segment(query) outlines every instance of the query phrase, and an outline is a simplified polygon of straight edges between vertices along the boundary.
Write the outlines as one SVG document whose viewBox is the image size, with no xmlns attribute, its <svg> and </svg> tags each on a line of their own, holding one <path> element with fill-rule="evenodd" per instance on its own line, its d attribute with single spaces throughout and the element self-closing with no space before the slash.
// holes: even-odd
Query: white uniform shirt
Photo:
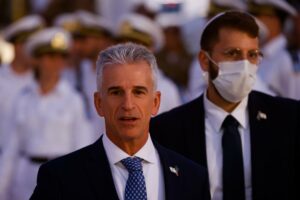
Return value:
<svg viewBox="0 0 300 200">
<path fill-rule="evenodd" d="M 180 105 L 181 105 L 181 100 L 179 92 L 177 87 L 173 81 L 168 78 L 163 74 L 161 70 L 158 71 L 157 81 L 158 85 L 157 86 L 158 91 L 162 92 L 161 93 L 161 100 L 158 114 L 172 109 Z"/>
<path fill-rule="evenodd" d="M 8 140 L 4 147 L 2 159 L 3 163 L 3 167 L 0 171 L 1 178 L 0 183 L 5 188 L 12 184 L 12 193 L 14 199 L 28 199 L 34 188 L 37 172 L 39 165 L 30 161 L 30 157 L 39 157 L 51 159 L 71 152 L 89 144 L 92 142 L 91 132 L 91 128 L 87 120 L 84 112 L 82 99 L 71 87 L 66 81 L 59 81 L 53 91 L 45 95 L 41 95 L 39 86 L 35 83 L 30 87 L 23 90 L 17 98 L 13 115 L 14 117 L 10 128 Z"/>
<path fill-rule="evenodd" d="M 282 96 L 289 97 L 288 93 L 290 89 L 289 84 L 286 80 L 290 79 L 292 77 L 290 72 L 292 71 L 293 65 L 291 57 L 286 49 L 286 43 L 287 43 L 286 39 L 283 35 L 279 35 L 279 36 L 275 38 L 264 46 L 262 49 L 264 56 L 260 65 L 258 69 L 258 74 L 262 80 L 270 89 L 272 89 L 275 94 Z"/>
<path fill-rule="evenodd" d="M 84 113 L 83 103 L 81 98 L 67 82 L 60 80 L 55 89 L 48 94 L 44 95 L 40 94 L 39 86 L 35 84 L 18 98 L 18 104 L 16 105 L 15 120 L 15 126 L 17 132 L 21 139 L 19 148 L 27 155 L 36 156 L 43 156 L 54 157 L 62 155 L 92 143 L 91 134 L 91 130 Z"/>
<path fill-rule="evenodd" d="M 246 200 L 251 200 L 252 198 L 251 168 L 250 136 L 250 131 L 248 115 L 247 109 L 247 105 L 248 97 L 242 100 L 238 106 L 232 113 L 228 113 L 211 102 L 207 98 L 205 93 L 204 101 L 205 117 L 205 133 L 206 143 L 207 163 L 209 175 L 210 189 L 212 200 L 222 200 L 223 196 L 222 185 L 222 168 L 223 164 L 222 162 L 223 158 L 222 153 L 222 136 L 223 132 L 221 127 L 223 122 L 227 115 L 231 114 L 240 124 L 239 128 L 239 132 L 241 137 L 242 145 L 244 168 L 245 182 Z"/>
<path fill-rule="evenodd" d="M 1 149 L 0 158 L 0 199 L 6 199 L 7 192 L 8 186 L 5 182 L 9 179 L 3 171 L 4 165 L 7 159 L 3 155 L 4 149 L 4 145 L 7 143 L 9 135 L 9 128 L 11 124 L 12 112 L 14 105 L 15 100 L 21 90 L 27 87 L 33 83 L 33 76 L 32 72 L 28 72 L 21 75 L 14 72 L 10 65 L 2 65 L 0 68 L 0 151 Z"/>
<path fill-rule="evenodd" d="M 299 71 L 300 65 L 300 51 L 298 51 L 298 52 L 295 56 L 299 57 L 298 58 L 298 62 L 293 62 L 292 65 L 288 65 L 275 68 L 274 70 L 274 74 L 276 74 L 277 80 L 276 82 L 274 79 L 274 83 L 272 83 L 276 89 L 276 90 L 280 96 L 281 96 L 298 100 L 300 100 L 300 69 Z M 297 70 L 294 69 L 297 68 Z"/>
<path fill-rule="evenodd" d="M 17 74 L 12 70 L 11 65 L 4 65 L 0 67 L 0 120 L 0 149 L 3 148 L 3 143 L 7 142 L 6 141 L 6 136 L 3 134 L 6 134 L 8 130 L 8 127 L 11 121 L 12 110 L 14 105 L 15 99 L 19 92 L 26 87 L 27 87 L 33 83 L 33 76 L 32 72 L 28 72 L 21 75 Z"/>
<path fill-rule="evenodd" d="M 94 131 L 94 137 L 95 139 L 105 132 L 105 125 L 104 118 L 98 115 L 94 105 L 94 94 L 97 90 L 96 77 L 96 72 L 93 68 L 93 66 L 92 62 L 88 60 L 84 60 L 81 64 L 82 80 L 82 84 L 83 94 L 85 97 L 87 107 L 86 108 L 87 115 L 89 116 L 89 120 L 91 121 Z"/>
<path fill-rule="evenodd" d="M 136 156 L 143 159 L 142 164 L 143 168 L 143 172 L 145 179 L 147 195 L 148 200 L 165 200 L 165 191 L 163 173 L 162 166 L 159 157 L 158 153 L 153 144 L 150 135 L 146 143 L 134 156 Z M 121 160 L 131 156 L 112 143 L 105 133 L 103 136 L 103 143 L 106 154 L 107 155 L 113 178 L 113 179 L 118 196 L 120 200 L 123 200 L 125 195 L 125 189 L 126 183 L 128 176 L 128 172 L 121 162 Z"/>
</svg>

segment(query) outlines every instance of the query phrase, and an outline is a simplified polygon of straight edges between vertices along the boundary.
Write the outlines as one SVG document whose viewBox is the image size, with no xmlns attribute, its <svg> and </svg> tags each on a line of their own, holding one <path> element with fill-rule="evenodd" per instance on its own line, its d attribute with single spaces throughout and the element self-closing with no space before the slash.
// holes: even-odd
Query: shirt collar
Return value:
<svg viewBox="0 0 300 200">
<path fill-rule="evenodd" d="M 28 71 L 21 74 L 17 74 L 13 69 L 11 64 L 4 64 L 0 66 L 3 70 L 4 74 L 7 76 L 17 77 L 19 79 L 33 79 L 33 74 L 31 70 L 28 70 Z"/>
<path fill-rule="evenodd" d="M 248 127 L 248 122 L 247 124 L 248 119 L 247 110 L 248 96 L 245 97 L 234 110 L 230 113 L 227 112 L 221 108 L 216 105 L 207 98 L 207 92 L 205 92 L 204 95 L 204 100 L 205 118 L 208 119 L 209 123 L 214 124 L 213 128 L 215 133 L 218 133 L 221 129 L 222 124 L 224 120 L 228 115 L 232 115 L 239 123 L 243 129 L 249 128 Z"/>
<path fill-rule="evenodd" d="M 103 142 L 104 148 L 110 164 L 113 165 L 114 165 L 120 162 L 121 160 L 131 156 L 129 155 L 112 142 L 107 136 L 106 134 L 107 133 L 103 134 Z M 156 150 L 151 139 L 150 134 L 145 144 L 134 156 L 141 158 L 145 161 L 149 163 L 155 163 L 156 159 L 155 154 Z"/>
</svg>

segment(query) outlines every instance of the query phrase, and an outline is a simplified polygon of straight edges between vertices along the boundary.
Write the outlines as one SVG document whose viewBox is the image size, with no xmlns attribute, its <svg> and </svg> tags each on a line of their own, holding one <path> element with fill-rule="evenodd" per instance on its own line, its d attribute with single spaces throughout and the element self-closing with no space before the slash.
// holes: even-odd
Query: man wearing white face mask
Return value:
<svg viewBox="0 0 300 200">
<path fill-rule="evenodd" d="M 253 17 L 246 13 L 234 11 L 230 11 L 218 15 L 208 22 L 201 36 L 201 49 L 198 56 L 204 75 L 208 80 L 208 86 L 203 95 L 188 103 L 158 116 L 151 120 L 150 132 L 154 138 L 164 145 L 207 167 L 209 178 L 211 196 L 213 200 L 241 200 L 262 199 L 266 200 L 281 199 L 300 199 L 299 192 L 295 192 L 300 188 L 299 182 L 300 176 L 299 172 L 300 166 L 300 102 L 292 100 L 274 97 L 259 92 L 251 91 L 256 79 L 256 72 L 262 57 L 259 47 L 258 34 L 258 27 Z"/>
</svg>

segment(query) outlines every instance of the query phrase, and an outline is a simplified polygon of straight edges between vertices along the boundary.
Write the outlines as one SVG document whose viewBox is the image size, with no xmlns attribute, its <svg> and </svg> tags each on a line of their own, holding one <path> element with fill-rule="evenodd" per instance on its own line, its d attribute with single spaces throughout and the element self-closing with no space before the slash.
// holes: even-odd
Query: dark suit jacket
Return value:
<svg viewBox="0 0 300 200">
<path fill-rule="evenodd" d="M 118 199 L 106 153 L 103 147 L 102 137 L 97 142 L 80 150 L 49 162 L 41 166 L 38 174 L 37 185 L 30 200 L 75 200 L 79 199 L 84 200 L 97 200 L 106 199 L 113 200 Z M 206 200 L 210 199 L 207 174 L 204 168 L 176 153 L 162 147 L 154 142 L 154 144 L 158 152 L 163 168 L 165 187 L 165 196 L 167 200 L 200 199 Z M 179 176 L 171 172 L 169 167 L 175 167 L 176 165 L 179 169 Z"/>
<path fill-rule="evenodd" d="M 250 129 L 252 172 L 252 179 L 253 199 L 270 200 L 279 199 L 284 200 L 291 199 L 300 199 L 300 179 L 299 172 L 300 168 L 299 164 L 300 154 L 300 109 L 299 102 L 283 98 L 273 97 L 257 92 L 251 92 L 249 96 L 248 105 L 248 110 L 250 125 Z M 206 148 L 205 145 L 205 124 L 203 100 L 203 95 L 193 101 L 162 114 L 151 120 L 150 131 L 153 138 L 166 147 L 178 152 L 204 166 L 207 166 Z M 263 117 L 264 113 L 266 118 Z"/>
</svg>

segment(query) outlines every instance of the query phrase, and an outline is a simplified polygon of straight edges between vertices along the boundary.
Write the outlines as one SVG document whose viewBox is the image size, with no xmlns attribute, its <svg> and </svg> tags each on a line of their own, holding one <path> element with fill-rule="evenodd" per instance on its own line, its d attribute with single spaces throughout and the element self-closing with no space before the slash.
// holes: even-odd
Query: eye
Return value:
<svg viewBox="0 0 300 200">
<path fill-rule="evenodd" d="M 137 89 L 133 91 L 135 95 L 141 95 L 145 94 L 145 91 L 143 90 Z"/>
<path fill-rule="evenodd" d="M 136 96 L 139 96 L 146 95 L 148 91 L 146 87 L 137 87 L 133 90 L 133 94 Z"/>
<path fill-rule="evenodd" d="M 254 51 L 249 51 L 248 54 L 248 59 L 253 63 L 259 63 L 263 56 L 263 55 L 260 51 L 256 50 Z"/>
<path fill-rule="evenodd" d="M 108 93 L 113 96 L 118 96 L 122 95 L 122 91 L 120 90 L 112 90 Z"/>
<path fill-rule="evenodd" d="M 230 49 L 224 52 L 224 53 L 226 57 L 231 58 L 233 59 L 238 58 L 241 56 L 241 50 L 237 49 Z"/>
<path fill-rule="evenodd" d="M 249 58 L 253 59 L 257 59 L 259 57 L 259 53 L 255 51 L 250 51 L 248 54 Z"/>
</svg>

